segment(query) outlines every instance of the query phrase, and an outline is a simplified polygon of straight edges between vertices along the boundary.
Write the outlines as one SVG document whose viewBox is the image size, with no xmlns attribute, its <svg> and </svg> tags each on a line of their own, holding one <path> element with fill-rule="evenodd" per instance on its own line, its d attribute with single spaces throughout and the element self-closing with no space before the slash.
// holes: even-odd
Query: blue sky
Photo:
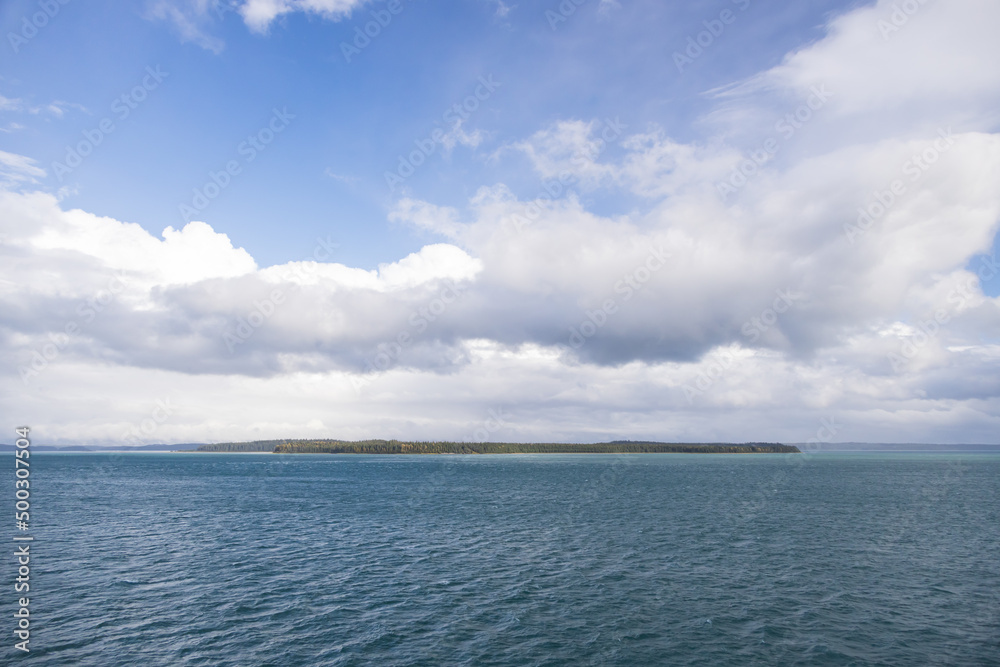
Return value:
<svg viewBox="0 0 1000 667">
<path fill-rule="evenodd" d="M 1000 203 L 1000 52 L 992 31 L 1000 10 L 988 0 L 658 2 L 599 0 L 575 2 L 292 0 L 147 0 L 131 2 L 15 1 L 0 6 L 0 322 L 9 421 L 31 422 L 51 443 L 179 442 L 288 437 L 506 439 L 809 440 L 834 419 L 839 441 L 996 442 L 1000 417 L 1000 270 L 996 264 Z M 509 416 L 498 428 L 486 427 L 498 409 Z"/>
<path fill-rule="evenodd" d="M 825 18 L 847 3 L 635 2 L 616 7 L 589 0 L 552 29 L 545 11 L 558 11 L 558 3 L 519 4 L 500 16 L 496 2 L 433 3 L 419 0 L 401 3 L 402 11 L 348 64 L 341 49 L 386 3 L 369 3 L 334 21 L 302 12 L 278 17 L 263 34 L 249 30 L 237 12 L 178 5 L 196 21 L 213 51 L 183 38 L 174 21 L 154 19 L 156 4 L 129 2 L 69 3 L 16 54 L 6 48 L 0 68 L 4 95 L 38 107 L 60 100 L 71 104 L 60 117 L 26 113 L 9 116 L 26 129 L 2 137 L 9 151 L 33 157 L 50 170 L 45 187 L 72 189 L 64 204 L 141 225 L 153 234 L 184 223 L 177 206 L 235 155 L 238 144 L 265 124 L 275 107 L 294 113 L 294 123 L 199 216 L 266 265 L 296 260 L 309 253 L 316 236 L 333 236 L 352 265 L 371 268 L 417 250 L 427 239 L 387 222 L 386 215 L 398 195 L 386 187 L 384 174 L 437 126 L 445 125 L 442 113 L 474 92 L 479 76 L 490 76 L 501 85 L 462 127 L 485 135 L 478 147 L 458 146 L 447 155 L 440 149 L 405 183 L 405 191 L 442 204 L 461 206 L 479 186 L 502 181 L 525 197 L 539 188 L 527 162 L 514 154 L 488 161 L 495 150 L 559 119 L 619 118 L 631 129 L 658 122 L 680 140 L 702 140 L 715 131 L 695 123 L 712 102 L 704 93 L 777 64 L 786 52 L 820 37 Z M 160 67 L 168 76 L 80 167 L 60 181 L 50 167 L 104 117 L 117 118 L 110 105 L 140 82 L 147 66 Z M 737 20 L 680 75 L 671 55 L 728 7 Z M 39 10 L 36 2 L 8 2 L 3 6 L 2 33 L 17 32 L 23 18 Z"/>
</svg>

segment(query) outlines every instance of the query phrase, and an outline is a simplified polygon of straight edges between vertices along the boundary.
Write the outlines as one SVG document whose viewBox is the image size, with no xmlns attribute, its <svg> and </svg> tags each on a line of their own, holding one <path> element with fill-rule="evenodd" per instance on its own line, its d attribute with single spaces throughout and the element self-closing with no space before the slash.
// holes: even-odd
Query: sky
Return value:
<svg viewBox="0 0 1000 667">
<path fill-rule="evenodd" d="M 1000 217 L 1000 5 L 990 0 L 645 1 L 357 0 L 9 0 L 0 6 L 0 362 L 3 423 L 29 426 L 44 444 L 127 445 L 293 438 L 596 442 L 605 440 L 1000 443 L 1000 269 L 997 258 Z"/>
</svg>

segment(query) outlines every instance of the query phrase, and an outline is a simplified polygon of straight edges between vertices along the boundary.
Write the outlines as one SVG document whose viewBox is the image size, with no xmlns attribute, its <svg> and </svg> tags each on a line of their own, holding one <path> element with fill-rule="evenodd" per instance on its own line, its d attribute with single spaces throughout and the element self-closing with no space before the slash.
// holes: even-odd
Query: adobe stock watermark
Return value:
<svg viewBox="0 0 1000 667">
<path fill-rule="evenodd" d="M 914 501 L 906 504 L 907 509 L 897 521 L 891 522 L 889 529 L 870 541 L 870 551 L 877 553 L 890 553 L 902 540 L 906 533 L 920 528 L 925 516 L 921 510 L 937 515 L 942 499 L 952 490 L 957 488 L 969 467 L 968 463 L 957 457 L 939 464 L 945 468 L 943 475 L 933 477 L 914 490 L 916 494 Z"/>
<path fill-rule="evenodd" d="M 918 321 L 912 334 L 902 341 L 899 351 L 886 354 L 894 372 L 899 372 L 918 356 L 923 349 L 936 339 L 955 314 L 959 313 L 968 302 L 975 297 L 975 281 L 970 279 L 954 286 L 945 299 L 951 308 L 937 308 L 932 314 Z M 1000 269 L 994 257 L 983 257 L 980 266 L 976 273 L 980 283 L 986 283 L 996 277 Z"/>
<path fill-rule="evenodd" d="M 174 413 L 174 409 L 170 402 L 170 397 L 163 399 L 157 399 L 149 417 L 136 424 L 130 425 L 126 431 L 122 434 L 121 439 L 127 446 L 140 446 L 146 444 L 149 437 L 153 435 Z"/>
<path fill-rule="evenodd" d="M 419 504 L 428 500 L 430 496 L 440 492 L 445 488 L 451 477 L 455 473 L 456 457 L 452 456 L 435 457 L 435 465 L 440 466 L 425 478 L 422 484 L 414 486 L 408 498 L 408 505 Z M 490 441 L 493 434 L 505 427 L 509 426 L 507 420 L 511 417 L 505 413 L 502 407 L 487 410 L 488 417 L 466 438 L 466 442 L 484 443 Z"/>
<path fill-rule="evenodd" d="M 439 318 L 456 302 L 462 298 L 467 288 L 461 286 L 449 280 L 444 280 L 444 286 L 431 301 L 412 312 L 408 320 L 408 327 L 398 333 L 392 340 L 381 343 L 376 346 L 376 353 L 365 361 L 365 371 L 361 374 L 350 374 L 350 382 L 359 394 L 362 388 L 372 383 L 379 375 L 392 367 L 400 358 L 404 350 L 409 347 Z"/>
<path fill-rule="evenodd" d="M 509 425 L 505 418 L 509 418 L 509 415 L 505 415 L 502 407 L 487 410 L 488 417 L 473 431 L 469 440 L 470 442 L 483 443 L 488 442 L 491 438 L 493 434 Z"/>
<path fill-rule="evenodd" d="M 601 466 L 601 475 L 589 475 L 576 488 L 577 493 L 569 496 L 567 500 L 565 512 L 567 516 L 575 517 L 587 511 L 589 506 L 593 503 L 605 503 L 610 494 L 619 492 L 628 481 L 627 477 L 629 468 L 635 464 L 638 454 L 615 453 L 612 460 L 608 462 L 608 455 L 601 455 L 591 458 L 591 462 Z M 565 522 L 562 527 L 572 526 L 571 522 Z"/>
<path fill-rule="evenodd" d="M 762 483 L 751 497 L 741 503 L 737 515 L 738 521 L 745 522 L 753 520 L 768 506 L 772 498 L 779 492 L 779 488 L 787 481 L 789 474 L 788 468 L 779 468 L 767 482 Z M 823 417 L 814 437 L 808 440 L 802 452 L 797 454 L 793 453 L 781 455 L 785 463 L 798 467 L 806 464 L 810 457 L 821 450 L 822 444 L 832 442 L 843 426 L 837 423 L 835 417 Z"/>
<path fill-rule="evenodd" d="M 237 347 L 248 341 L 273 315 L 281 305 L 285 304 L 285 293 L 280 289 L 273 289 L 265 299 L 253 301 L 253 306 L 246 316 L 237 318 L 236 324 L 222 333 L 222 337 L 231 355 L 235 352 Z M 332 259 L 334 251 L 340 246 L 328 236 L 325 239 L 318 236 L 309 260 L 302 262 L 295 262 L 292 272 L 299 279 L 305 281 L 315 276 L 319 263 L 327 262 Z"/>
<path fill-rule="evenodd" d="M 835 418 L 831 417 L 825 417 L 820 419 L 821 425 L 817 430 L 815 437 L 808 439 L 804 446 L 805 451 L 801 452 L 803 457 L 807 457 L 822 451 L 822 445 L 831 443 L 836 435 L 840 432 L 842 425 L 837 424 Z"/>
<path fill-rule="evenodd" d="M 231 13 L 238 13 L 239 6 L 236 0 L 210 0 L 211 7 L 215 14 L 217 19 L 223 20 L 226 14 Z"/>
<path fill-rule="evenodd" d="M 622 302 L 628 302 L 649 282 L 655 273 L 664 267 L 671 254 L 663 249 L 650 246 L 645 260 L 638 266 L 615 283 L 613 288 L 615 293 L 622 295 Z M 612 316 L 619 312 L 619 304 L 615 298 L 608 298 L 596 310 L 584 310 L 585 318 L 576 326 L 570 326 L 568 344 L 573 350 L 578 350 L 584 346 L 588 339 L 596 335 L 599 330 L 604 327 Z"/>
<path fill-rule="evenodd" d="M 723 200 L 745 186 L 779 151 L 783 142 L 787 142 L 813 118 L 815 113 L 824 107 L 833 93 L 827 89 L 825 84 L 811 87 L 810 94 L 804 102 L 792 111 L 787 113 L 773 125 L 779 136 L 767 138 L 759 147 L 749 152 L 731 172 L 727 179 L 716 184 L 716 188 Z"/>
<path fill-rule="evenodd" d="M 873 191 L 872 198 L 867 205 L 858 208 L 858 216 L 855 223 L 845 223 L 843 227 L 848 242 L 853 245 L 857 239 L 865 234 L 895 206 L 908 193 L 907 184 L 903 179 L 893 179 L 886 188 Z M 938 137 L 933 143 L 918 154 L 912 155 L 902 166 L 902 174 L 907 177 L 911 184 L 920 180 L 944 154 L 950 150 L 956 142 L 950 127 L 938 130 Z"/>
<path fill-rule="evenodd" d="M 67 146 L 63 162 L 53 161 L 52 169 L 60 183 L 65 177 L 82 164 L 84 159 L 91 154 L 111 134 L 116 130 L 114 117 L 120 122 L 125 121 L 140 104 L 145 101 L 153 90 L 157 89 L 169 73 L 163 72 L 158 64 L 156 67 L 147 66 L 142 80 L 130 90 L 115 98 L 110 107 L 114 119 L 110 116 L 103 118 L 94 128 L 82 131 L 83 139 L 72 146 Z"/>
<path fill-rule="evenodd" d="M 542 188 L 529 203 L 523 206 L 521 211 L 506 218 L 504 222 L 509 224 L 513 229 L 515 233 L 520 233 L 539 218 L 542 212 L 542 208 L 538 202 L 543 201 L 553 202 L 563 194 L 570 192 L 569 188 L 577 182 L 577 178 L 571 173 L 567 171 L 562 171 L 557 178 L 543 179 Z"/>
<path fill-rule="evenodd" d="M 31 528 L 31 474 L 30 461 L 31 453 L 30 426 L 15 427 L 14 470 L 14 501 L 15 527 L 23 533 L 13 536 L 14 543 L 33 542 L 35 537 L 26 533 Z M 30 654 L 29 648 L 31 628 L 30 597 L 16 597 L 18 610 L 13 614 L 16 621 L 13 633 L 19 641 L 14 642 L 15 649 Z M 18 544 L 14 555 L 17 568 L 13 587 L 15 593 L 30 594 L 31 579 L 30 552 L 31 544 Z"/>
<path fill-rule="evenodd" d="M 270 319 L 280 305 L 284 303 L 285 297 L 281 289 L 276 289 L 271 291 L 267 298 L 253 301 L 253 307 L 245 317 L 239 317 L 234 327 L 223 334 L 223 339 L 231 355 L 236 351 L 237 346 L 241 345 L 251 338 L 261 326 Z"/>
<path fill-rule="evenodd" d="M 981 285 L 990 282 L 1000 274 L 1000 266 L 997 261 L 996 252 L 989 256 L 981 256 L 979 266 L 975 272 Z"/>
<path fill-rule="evenodd" d="M 8 32 L 7 38 L 14 53 L 18 54 L 21 48 L 31 40 L 55 18 L 61 10 L 71 0 L 39 0 L 37 4 L 40 10 L 27 15 L 23 16 L 18 32 Z"/>
<path fill-rule="evenodd" d="M 74 338 L 80 335 L 84 328 L 76 319 L 65 322 L 61 332 L 48 332 L 49 342 L 38 348 L 32 350 L 30 364 L 17 367 L 19 374 L 24 385 L 35 378 L 60 356 Z M 129 282 L 124 271 L 121 271 L 110 279 L 106 287 L 87 299 L 79 303 L 76 312 L 85 324 L 90 324 L 123 292 Z"/>
<path fill-rule="evenodd" d="M 776 297 L 770 306 L 765 308 L 757 315 L 746 320 L 741 327 L 740 331 L 750 344 L 755 343 L 764 334 L 777 324 L 781 316 L 786 313 L 801 300 L 801 295 L 793 294 L 789 289 L 782 290 L 775 290 Z M 706 368 L 699 373 L 693 384 L 689 383 L 682 384 L 682 390 L 689 404 L 693 404 L 696 397 L 702 396 L 727 374 L 730 369 L 741 360 L 734 349 L 727 349 L 714 357 Z"/>
<path fill-rule="evenodd" d="M 561 0 L 554 10 L 550 9 L 544 12 L 544 16 L 551 30 L 555 31 L 560 24 L 566 22 L 576 12 L 579 7 L 589 1 L 587 0 Z"/>
<path fill-rule="evenodd" d="M 712 357 L 707 366 L 700 371 L 693 384 L 689 382 L 682 385 L 682 390 L 689 405 L 693 405 L 696 397 L 702 396 L 734 366 L 740 361 L 734 350 L 730 348 L 713 353 Z"/>
<path fill-rule="evenodd" d="M 462 100 L 448 107 L 442 115 L 442 120 L 450 127 L 447 131 L 441 127 L 435 127 L 424 139 L 415 139 L 413 143 L 417 147 L 406 155 L 399 155 L 396 171 L 384 171 L 384 178 L 387 186 L 392 193 L 435 153 L 438 147 L 446 141 L 450 133 L 460 131 L 461 125 L 487 101 L 502 84 L 493 80 L 493 74 L 479 77 L 477 85 L 473 92 Z"/>
<path fill-rule="evenodd" d="M 341 245 L 333 241 L 328 234 L 325 239 L 321 237 L 316 237 L 316 243 L 310 257 L 302 262 L 297 262 L 293 272 L 297 277 L 302 278 L 311 277 L 315 274 L 318 264 L 328 262 L 332 259 L 335 252 Z M 309 264 L 306 262 L 314 262 Z"/>
<path fill-rule="evenodd" d="M 673 53 L 673 61 L 680 74 L 684 74 L 684 68 L 694 63 L 694 61 L 703 55 L 706 49 L 710 48 L 725 31 L 727 26 L 731 25 L 736 21 L 737 15 L 732 9 L 723 9 L 715 19 L 707 20 L 702 22 L 705 29 L 694 35 L 688 35 L 687 44 L 683 52 L 677 51 Z M 749 8 L 752 0 L 730 0 L 741 12 Z"/>
<path fill-rule="evenodd" d="M 914 15 L 918 13 L 930 0 L 903 0 L 903 2 L 892 4 L 892 13 L 885 19 L 878 19 L 876 25 L 884 41 L 888 41 L 892 35 L 904 27 Z"/>
<path fill-rule="evenodd" d="M 359 26 L 355 28 L 353 41 L 349 42 L 341 41 L 340 46 L 341 52 L 348 64 L 365 49 L 381 34 L 383 30 L 390 25 L 394 17 L 400 14 L 404 8 L 401 0 L 388 0 L 384 9 L 374 10 L 369 13 L 372 19 L 364 24 L 363 29 Z"/>
<path fill-rule="evenodd" d="M 230 159 L 219 172 L 209 171 L 208 178 L 203 186 L 194 188 L 190 204 L 180 203 L 178 207 L 183 221 L 189 222 L 206 209 L 231 183 L 233 178 L 242 173 L 244 165 L 249 164 L 274 141 L 276 137 L 284 131 L 295 117 L 286 107 L 279 111 L 276 107 L 272 111 L 272 115 L 268 122 L 256 132 L 246 137 L 236 148 L 237 155 L 242 159 Z"/>
<path fill-rule="evenodd" d="M 569 188 L 578 182 L 578 178 L 570 171 L 564 170 L 555 178 L 543 179 L 541 188 L 534 198 L 522 207 L 520 211 L 511 215 L 504 220 L 504 224 L 512 226 L 515 233 L 519 234 L 541 216 L 542 210 L 539 201 L 552 202 L 564 194 L 570 192 Z M 601 122 L 599 139 L 576 152 L 570 159 L 571 165 L 581 170 L 595 161 L 614 142 L 620 138 L 627 126 L 616 116 L 614 120 L 607 118 Z"/>
<path fill-rule="evenodd" d="M 786 290 L 775 290 L 776 296 L 771 306 L 763 309 L 758 316 L 750 318 L 741 328 L 742 335 L 749 339 L 749 343 L 755 343 L 760 337 L 777 323 L 781 315 L 789 311 L 796 303 L 799 297 Z"/>
</svg>

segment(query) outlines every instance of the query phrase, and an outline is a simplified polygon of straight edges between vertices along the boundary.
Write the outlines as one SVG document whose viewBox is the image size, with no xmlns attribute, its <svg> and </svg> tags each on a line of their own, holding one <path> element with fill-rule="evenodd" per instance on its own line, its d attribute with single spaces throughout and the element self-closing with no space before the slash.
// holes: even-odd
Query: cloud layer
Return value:
<svg viewBox="0 0 1000 667">
<path fill-rule="evenodd" d="M 472 438 L 493 408 L 511 416 L 490 438 L 592 440 L 609 437 L 804 441 L 831 418 L 842 426 L 834 440 L 995 441 L 1000 412 L 1000 299 L 985 296 L 982 286 L 1000 278 L 991 250 L 1000 224 L 1000 138 L 995 129 L 1000 76 L 984 63 L 1000 62 L 1000 45 L 987 28 L 1000 22 L 995 2 L 922 3 L 902 20 L 890 1 L 864 7 L 832 20 L 827 37 L 789 56 L 775 68 L 719 92 L 702 141 L 683 143 L 663 127 L 625 128 L 613 120 L 563 119 L 507 144 L 493 159 L 525 159 L 538 177 L 538 197 L 520 200 L 504 183 L 484 184 L 461 210 L 411 198 L 398 201 L 389 219 L 438 237 L 421 251 L 369 272 L 334 262 L 330 240 L 319 239 L 312 257 L 266 268 L 202 221 L 154 237 L 136 225 L 63 208 L 55 196 L 23 189 L 39 171 L 28 158 L 0 152 L 7 186 L 0 194 L 3 316 L 0 323 L 9 397 L 23 413 L 46 425 L 54 441 L 114 442 L 161 399 L 174 401 L 175 413 L 145 438 L 178 441 L 294 436 Z M 238 9 L 251 28 L 262 30 L 283 13 L 303 11 L 337 18 L 360 2 L 249 0 Z M 616 216 L 596 212 L 602 196 L 629 203 Z"/>
</svg>

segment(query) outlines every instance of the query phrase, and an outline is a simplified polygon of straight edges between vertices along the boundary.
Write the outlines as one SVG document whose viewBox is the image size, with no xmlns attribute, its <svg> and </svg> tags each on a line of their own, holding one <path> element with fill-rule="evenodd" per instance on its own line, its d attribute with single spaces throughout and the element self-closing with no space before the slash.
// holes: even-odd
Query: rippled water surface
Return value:
<svg viewBox="0 0 1000 667">
<path fill-rule="evenodd" d="M 1000 665 L 1000 457 L 993 455 L 694 455 L 308 456 L 185 454 L 36 454 L 32 459 L 32 650 L 24 665 L 97 665 L 982 665 Z M 3 475 L 13 489 L 12 455 L 3 455 Z M 4 586 L 3 610 L 13 611 L 12 586 Z M 16 658 L 9 629 L 1 655 Z"/>
</svg>

